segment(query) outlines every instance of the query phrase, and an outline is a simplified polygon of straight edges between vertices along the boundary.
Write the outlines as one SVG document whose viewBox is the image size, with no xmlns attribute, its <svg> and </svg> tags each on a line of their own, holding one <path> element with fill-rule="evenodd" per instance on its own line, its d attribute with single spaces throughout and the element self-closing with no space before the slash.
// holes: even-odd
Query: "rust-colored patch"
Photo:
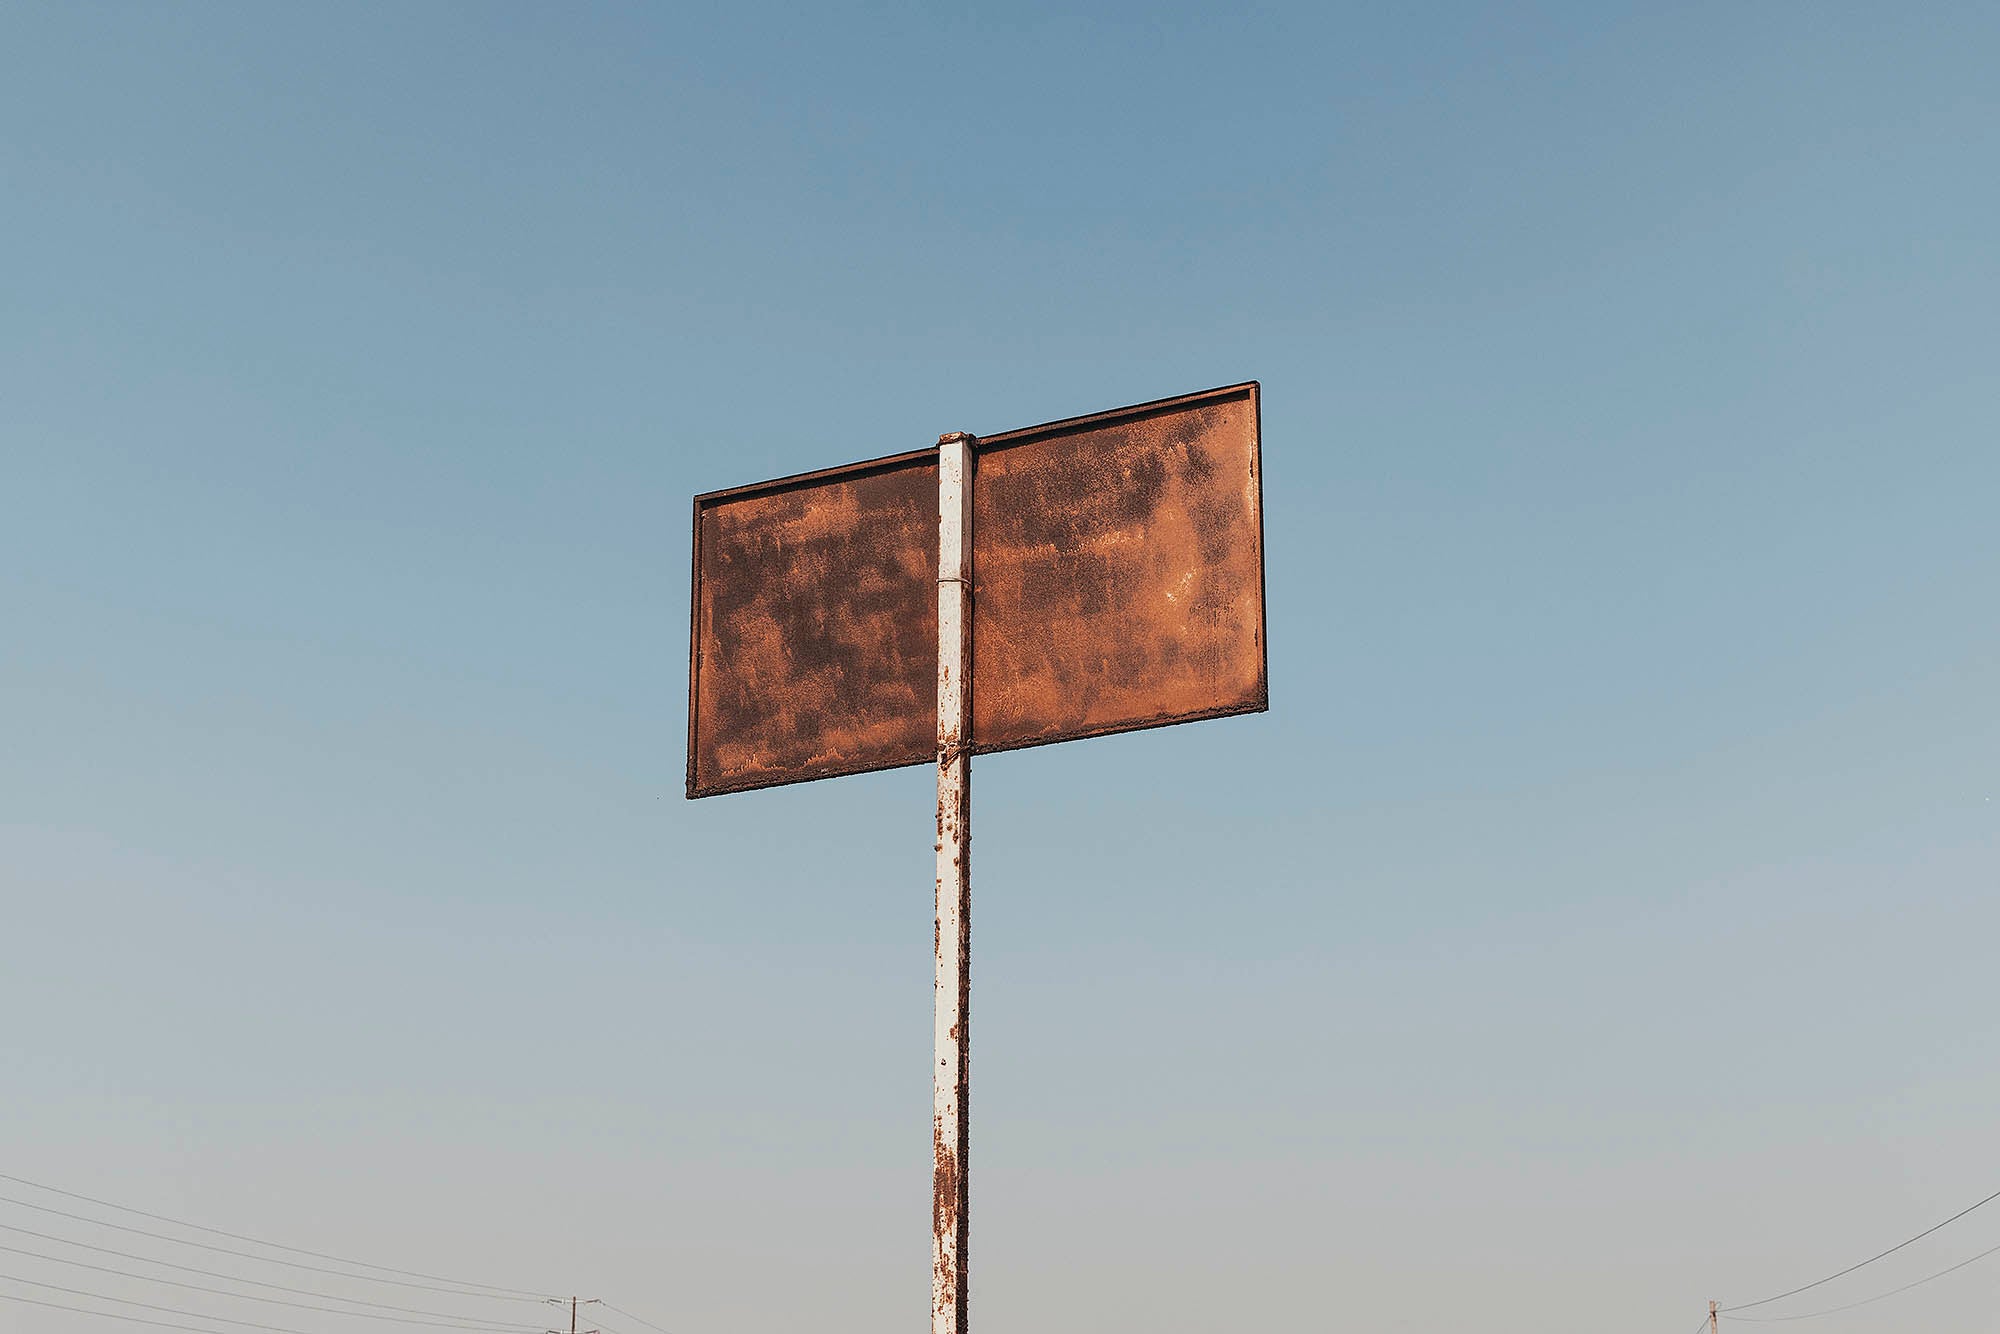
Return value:
<svg viewBox="0 0 2000 1334">
<path fill-rule="evenodd" d="M 922 762 L 934 754 L 937 509 L 935 456 L 919 455 L 696 499 L 696 547 L 689 770 L 690 796 Z"/>
<path fill-rule="evenodd" d="M 1266 708 L 1258 387 L 1252 383 L 980 439 L 974 475 L 972 749 L 987 752 Z M 929 761 L 936 757 L 937 454 L 930 450 L 696 498 L 688 795 L 698 796 Z"/>
<path fill-rule="evenodd" d="M 982 440 L 975 489 L 973 735 L 977 751 L 993 751 L 1266 707 L 1257 387 L 1246 386 L 1152 411 L 1139 409 Z"/>
<path fill-rule="evenodd" d="M 934 1236 L 941 1237 L 954 1235 L 956 1231 L 959 1199 L 957 1162 L 942 1135 L 934 1130 Z"/>
</svg>

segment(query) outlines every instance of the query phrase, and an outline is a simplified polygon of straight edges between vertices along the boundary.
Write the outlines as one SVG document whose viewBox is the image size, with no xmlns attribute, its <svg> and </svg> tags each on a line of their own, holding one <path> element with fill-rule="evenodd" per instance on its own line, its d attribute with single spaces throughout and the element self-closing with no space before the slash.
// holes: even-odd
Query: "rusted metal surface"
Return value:
<svg viewBox="0 0 2000 1334">
<path fill-rule="evenodd" d="M 977 751 L 992 751 L 1267 708 L 1257 385 L 1248 384 L 980 440 L 975 507 L 974 737 Z"/>
<path fill-rule="evenodd" d="M 967 1314 L 969 1067 L 970 864 L 970 753 L 967 742 L 972 700 L 973 439 L 956 433 L 940 440 L 938 464 L 936 747 L 938 774 L 935 904 L 934 1083 L 933 1334 L 964 1334 Z"/>
<path fill-rule="evenodd" d="M 980 439 L 974 446 L 972 749 L 990 752 L 1267 708 L 1258 386 L 1250 383 Z M 936 657 L 937 451 L 926 451 L 696 498 L 688 795 L 704 795 L 925 762 L 933 756 Z"/>
<path fill-rule="evenodd" d="M 1259 396 L 1254 382 L 992 437 L 943 436 L 937 449 L 696 498 L 687 793 L 690 797 L 935 760 L 938 781 L 935 900 L 933 1334 L 966 1334 L 969 1233 L 970 755 L 1266 708 Z"/>
<path fill-rule="evenodd" d="M 695 502 L 695 570 L 690 684 L 689 797 L 924 762 L 932 757 L 936 653 L 934 579 L 937 545 L 936 452 L 924 452 L 698 497 Z"/>
</svg>

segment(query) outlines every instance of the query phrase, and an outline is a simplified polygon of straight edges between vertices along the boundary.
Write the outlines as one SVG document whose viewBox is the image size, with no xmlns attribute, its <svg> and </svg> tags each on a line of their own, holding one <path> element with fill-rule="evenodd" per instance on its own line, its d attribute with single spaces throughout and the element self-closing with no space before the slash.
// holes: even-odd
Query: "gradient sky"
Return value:
<svg viewBox="0 0 2000 1334">
<path fill-rule="evenodd" d="M 1249 378 L 1263 381 L 1272 712 L 977 763 L 973 1308 L 981 1328 L 1041 1331 L 1287 1329 L 1687 1334 L 1712 1298 L 1744 1302 L 1822 1276 L 2000 1189 L 2000 771 L 2000 375 L 2000 10 L 1975 4 L 1113 7 L 13 4 L 0 13 L 0 563 L 0 1171 L 303 1247 L 611 1302 L 682 1334 L 921 1329 L 928 1302 L 931 774 L 923 768 L 690 803 L 683 799 L 688 503 L 692 493 Z M 2000 1257 L 1883 1304 L 1792 1330 L 1991 1330 Z M 2000 1243 L 1998 1208 L 1783 1307 L 1775 1315 L 1868 1297 Z M 0 1273 L 126 1294 L 144 1290 L 15 1257 Z M 44 1312 L 56 1334 L 117 1327 Z"/>
</svg>

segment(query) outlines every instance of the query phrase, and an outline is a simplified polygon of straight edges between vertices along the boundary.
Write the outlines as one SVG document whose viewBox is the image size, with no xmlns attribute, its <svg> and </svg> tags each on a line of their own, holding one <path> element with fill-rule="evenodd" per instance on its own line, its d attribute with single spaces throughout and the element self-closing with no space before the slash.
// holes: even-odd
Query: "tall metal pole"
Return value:
<svg viewBox="0 0 2000 1334">
<path fill-rule="evenodd" d="M 970 870 L 970 783 L 969 754 L 972 648 L 972 483 L 974 437 L 955 432 L 939 438 L 939 512 L 937 732 L 938 785 L 936 863 L 934 1086 L 933 1334 L 965 1334 L 967 1325 Z"/>
</svg>

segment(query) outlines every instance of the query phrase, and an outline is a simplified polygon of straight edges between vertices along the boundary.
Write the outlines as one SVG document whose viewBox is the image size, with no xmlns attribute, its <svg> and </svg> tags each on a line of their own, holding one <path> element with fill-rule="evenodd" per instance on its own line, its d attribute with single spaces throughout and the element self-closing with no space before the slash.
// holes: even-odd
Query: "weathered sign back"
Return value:
<svg viewBox="0 0 2000 1334">
<path fill-rule="evenodd" d="M 967 1334 L 971 755 L 1266 708 L 1259 387 L 1250 383 L 978 439 L 953 431 L 933 449 L 695 498 L 688 776 L 691 797 L 935 760 L 937 766 L 933 1101 L 932 1334 Z"/>
<path fill-rule="evenodd" d="M 973 456 L 972 751 L 987 752 L 1263 709 L 1267 707 L 1258 385 L 1249 383 L 979 439 Z M 936 756 L 937 450 L 931 449 L 695 498 L 688 785 L 692 797 L 932 761 Z"/>
<path fill-rule="evenodd" d="M 930 761 L 934 756 L 936 633 L 935 578 L 938 539 L 936 455 L 934 450 L 696 497 L 688 785 L 689 797 Z"/>
</svg>

